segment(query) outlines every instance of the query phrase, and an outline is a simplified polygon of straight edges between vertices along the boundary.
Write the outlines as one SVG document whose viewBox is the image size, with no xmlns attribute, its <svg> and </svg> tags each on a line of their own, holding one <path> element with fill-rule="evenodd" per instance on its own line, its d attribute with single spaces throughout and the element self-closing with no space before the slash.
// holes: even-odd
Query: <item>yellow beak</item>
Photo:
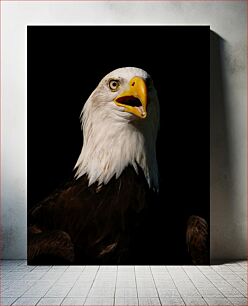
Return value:
<svg viewBox="0 0 248 306">
<path fill-rule="evenodd" d="M 126 112 L 132 113 L 133 114 L 141 118 L 146 118 L 147 114 L 147 87 L 145 82 L 142 78 L 138 77 L 135 77 L 130 80 L 129 85 L 129 90 L 125 91 L 115 98 L 114 102 L 119 106 L 124 107 Z"/>
</svg>

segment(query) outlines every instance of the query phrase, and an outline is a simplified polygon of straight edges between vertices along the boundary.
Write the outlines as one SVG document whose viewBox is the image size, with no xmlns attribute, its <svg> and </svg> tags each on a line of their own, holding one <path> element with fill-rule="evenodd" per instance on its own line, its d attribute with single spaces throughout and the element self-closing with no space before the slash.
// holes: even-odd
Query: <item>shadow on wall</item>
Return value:
<svg viewBox="0 0 248 306">
<path fill-rule="evenodd" d="M 233 179 L 231 163 L 230 136 L 228 122 L 228 114 L 226 96 L 226 87 L 224 75 L 224 64 L 225 40 L 211 30 L 210 35 L 210 218 L 211 222 L 210 231 L 210 253 L 211 263 L 229 262 L 228 257 L 234 252 L 230 250 L 235 246 L 235 241 L 239 241 L 240 237 L 238 230 L 238 226 L 234 220 L 235 216 L 234 212 L 235 208 L 232 198 L 232 193 Z M 228 244 L 229 239 L 233 241 L 233 245 Z"/>
</svg>

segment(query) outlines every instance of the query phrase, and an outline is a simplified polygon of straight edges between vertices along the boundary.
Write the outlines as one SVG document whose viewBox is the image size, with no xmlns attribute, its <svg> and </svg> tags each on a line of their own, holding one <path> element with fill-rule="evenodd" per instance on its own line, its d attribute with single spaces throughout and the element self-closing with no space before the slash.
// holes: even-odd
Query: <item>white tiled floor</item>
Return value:
<svg viewBox="0 0 248 306">
<path fill-rule="evenodd" d="M 27 306 L 38 305 L 150 305 L 224 305 L 247 305 L 247 262 L 237 262 L 228 264 L 207 266 L 27 266 L 26 261 L 1 261 L 1 298 L 0 305 L 23 305 Z"/>
</svg>

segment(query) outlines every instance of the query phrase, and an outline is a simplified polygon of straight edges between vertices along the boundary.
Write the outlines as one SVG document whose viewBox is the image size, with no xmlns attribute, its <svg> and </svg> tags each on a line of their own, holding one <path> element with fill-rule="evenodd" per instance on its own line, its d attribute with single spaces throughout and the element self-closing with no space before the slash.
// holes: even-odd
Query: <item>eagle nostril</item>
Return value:
<svg viewBox="0 0 248 306">
<path fill-rule="evenodd" d="M 135 82 L 134 82 L 130 85 L 133 86 L 135 85 Z"/>
</svg>

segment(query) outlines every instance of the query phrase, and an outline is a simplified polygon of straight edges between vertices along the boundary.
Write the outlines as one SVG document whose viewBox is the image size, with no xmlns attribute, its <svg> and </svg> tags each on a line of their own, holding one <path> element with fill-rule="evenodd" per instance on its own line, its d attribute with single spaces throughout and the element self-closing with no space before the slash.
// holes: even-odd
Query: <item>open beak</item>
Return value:
<svg viewBox="0 0 248 306">
<path fill-rule="evenodd" d="M 117 105 L 125 108 L 125 111 L 133 114 L 141 118 L 146 118 L 147 114 L 147 87 L 145 82 L 142 78 L 138 77 L 135 77 L 130 80 L 129 85 L 129 90 L 125 91 L 116 97 L 114 101 Z"/>
</svg>

